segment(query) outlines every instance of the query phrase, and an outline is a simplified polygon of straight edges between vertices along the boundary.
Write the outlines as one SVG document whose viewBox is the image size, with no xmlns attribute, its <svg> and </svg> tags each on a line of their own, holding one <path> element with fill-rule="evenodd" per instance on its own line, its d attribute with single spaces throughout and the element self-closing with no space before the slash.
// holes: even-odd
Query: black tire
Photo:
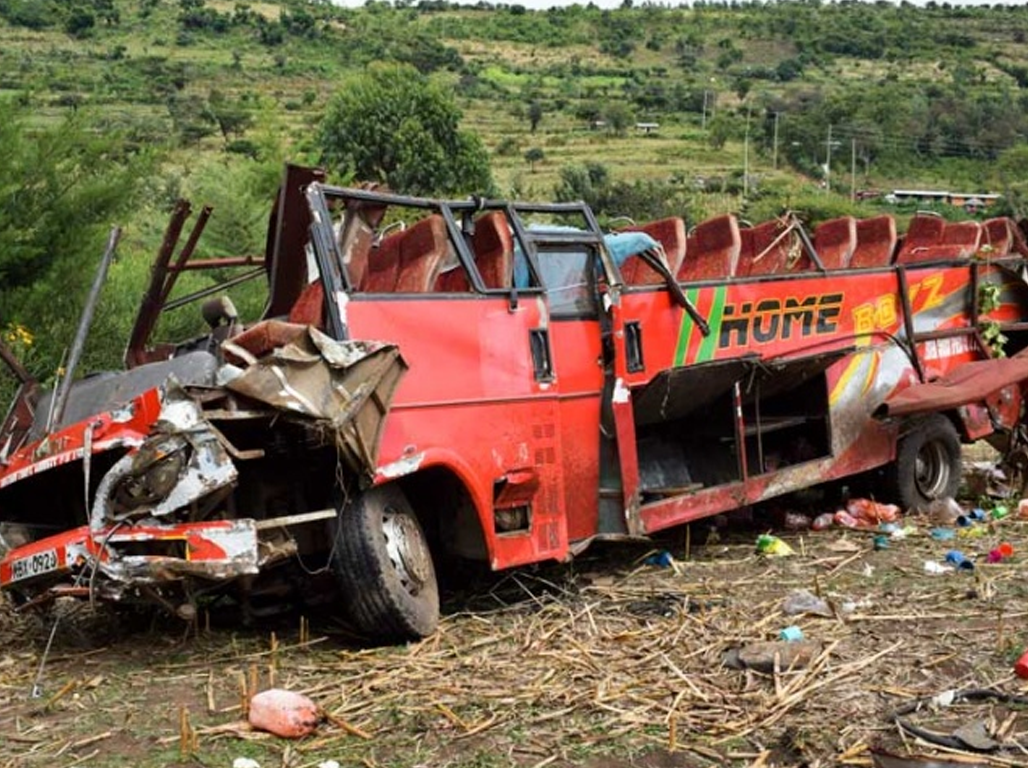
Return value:
<svg viewBox="0 0 1028 768">
<path fill-rule="evenodd" d="M 343 591 L 350 619 L 361 633 L 381 642 L 399 642 L 428 636 L 436 630 L 439 618 L 439 599 L 437 581 L 428 542 L 413 510 L 402 490 L 393 484 L 372 488 L 339 511 L 335 533 L 336 538 L 333 565 Z"/>
<path fill-rule="evenodd" d="M 905 509 L 924 510 L 933 500 L 955 496 L 961 481 L 961 444 L 956 428 L 948 418 L 941 414 L 933 414 L 921 420 L 911 424 L 907 432 L 900 438 L 895 461 L 888 466 L 886 473 L 889 495 Z"/>
</svg>

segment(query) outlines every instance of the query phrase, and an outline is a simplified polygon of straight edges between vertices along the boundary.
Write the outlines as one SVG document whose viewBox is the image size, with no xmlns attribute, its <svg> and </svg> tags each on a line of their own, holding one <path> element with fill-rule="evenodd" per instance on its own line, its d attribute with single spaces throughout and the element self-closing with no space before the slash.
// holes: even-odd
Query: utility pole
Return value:
<svg viewBox="0 0 1028 768">
<path fill-rule="evenodd" d="M 831 167 L 832 141 L 832 127 L 831 123 L 828 127 L 827 142 L 826 140 L 827 150 L 827 158 L 825 168 L 825 172 L 826 192 L 830 193 L 831 189 L 831 177 L 830 179 Z"/>
<path fill-rule="evenodd" d="M 778 128 L 779 126 L 779 118 L 780 112 L 773 112 L 774 117 L 773 130 L 773 169 L 777 171 Z"/>
<path fill-rule="evenodd" d="M 747 104 L 747 115 L 745 131 L 744 148 L 744 169 L 743 180 L 744 186 L 743 195 L 744 199 L 748 198 L 749 155 L 750 120 L 751 112 L 751 107 Z"/>
<path fill-rule="evenodd" d="M 855 138 L 851 138 L 851 202 L 856 202 L 856 147 Z"/>
<path fill-rule="evenodd" d="M 707 111 L 707 107 L 708 91 L 705 89 L 703 93 L 703 102 L 702 121 L 701 126 L 704 130 L 706 127 Z"/>
</svg>

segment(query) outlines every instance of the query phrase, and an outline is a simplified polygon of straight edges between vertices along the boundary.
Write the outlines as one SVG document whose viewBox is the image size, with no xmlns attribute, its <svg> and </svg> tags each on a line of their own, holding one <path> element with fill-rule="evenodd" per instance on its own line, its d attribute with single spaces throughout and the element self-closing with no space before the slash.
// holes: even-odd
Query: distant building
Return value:
<svg viewBox="0 0 1028 768">
<path fill-rule="evenodd" d="M 901 190 L 897 189 L 883 197 L 884 201 L 891 204 L 907 202 L 945 204 L 962 207 L 970 213 L 974 213 L 984 210 L 994 204 L 1001 196 L 997 194 L 977 193 L 955 193 L 946 191 L 924 190 Z"/>
<path fill-rule="evenodd" d="M 651 122 L 638 122 L 635 126 L 637 130 L 640 130 L 647 134 L 657 131 L 660 128 L 659 123 Z"/>
</svg>

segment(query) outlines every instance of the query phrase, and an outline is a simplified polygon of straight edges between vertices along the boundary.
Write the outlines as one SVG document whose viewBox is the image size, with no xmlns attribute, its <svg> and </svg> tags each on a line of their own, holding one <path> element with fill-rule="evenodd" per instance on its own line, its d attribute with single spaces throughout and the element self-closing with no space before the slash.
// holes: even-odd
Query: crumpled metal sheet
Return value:
<svg viewBox="0 0 1028 768">
<path fill-rule="evenodd" d="M 153 433 L 139 448 L 120 459 L 106 474 L 98 487 L 90 517 L 90 526 L 97 531 L 109 523 L 133 518 L 162 517 L 208 496 L 218 489 L 229 486 L 237 480 L 238 472 L 215 433 L 203 416 L 202 409 L 172 377 L 163 388 L 162 409 Z M 123 483 L 142 483 L 148 474 L 177 454 L 181 454 L 182 466 L 170 488 L 149 503 L 143 502 L 122 510 L 116 509 L 114 497 Z"/>
<path fill-rule="evenodd" d="M 170 581 L 190 576 L 219 580 L 258 573 L 258 539 L 255 521 L 251 519 L 234 520 L 224 527 L 213 527 L 185 532 L 185 545 L 191 554 L 189 558 L 118 553 L 119 546 L 138 541 L 154 541 L 153 531 L 126 529 L 115 532 L 106 540 L 107 558 L 100 558 L 99 569 L 102 574 L 119 583 L 153 583 Z"/>
<path fill-rule="evenodd" d="M 379 440 L 389 404 L 407 366 L 395 345 L 371 341 L 337 341 L 312 327 L 307 327 L 306 332 L 292 342 L 276 348 L 247 366 L 225 386 L 229 390 L 287 412 L 324 421 L 336 434 L 337 442 L 352 469 L 368 476 L 374 473 L 377 462 Z"/>
<path fill-rule="evenodd" d="M 1020 354 L 1010 358 L 984 360 L 967 363 L 934 381 L 913 385 L 896 393 L 877 409 L 875 416 L 886 417 L 943 410 L 978 401 L 1012 384 L 1028 379 L 1028 354 Z"/>
</svg>

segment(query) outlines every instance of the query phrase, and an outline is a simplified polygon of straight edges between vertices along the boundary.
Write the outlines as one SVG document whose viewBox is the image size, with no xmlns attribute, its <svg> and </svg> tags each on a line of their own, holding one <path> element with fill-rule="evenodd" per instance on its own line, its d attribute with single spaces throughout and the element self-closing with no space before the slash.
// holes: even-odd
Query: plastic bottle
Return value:
<svg viewBox="0 0 1028 768">
<path fill-rule="evenodd" d="M 995 521 L 1001 520 L 1007 517 L 1009 513 L 1009 509 L 1006 506 L 1000 505 L 993 508 L 991 512 L 991 518 Z"/>
<path fill-rule="evenodd" d="M 827 529 L 831 527 L 833 523 L 833 513 L 823 513 L 814 518 L 811 527 L 814 531 L 819 531 Z"/>
<path fill-rule="evenodd" d="M 834 615 L 831 608 L 825 600 L 804 589 L 795 591 L 786 597 L 782 607 L 783 613 L 790 616 L 805 614 L 810 614 L 827 617 L 831 617 Z"/>
<path fill-rule="evenodd" d="M 954 566 L 960 570 L 974 570 L 974 565 L 973 561 L 967 559 L 961 551 L 953 549 L 947 552 L 945 558 L 946 562 Z"/>
</svg>

